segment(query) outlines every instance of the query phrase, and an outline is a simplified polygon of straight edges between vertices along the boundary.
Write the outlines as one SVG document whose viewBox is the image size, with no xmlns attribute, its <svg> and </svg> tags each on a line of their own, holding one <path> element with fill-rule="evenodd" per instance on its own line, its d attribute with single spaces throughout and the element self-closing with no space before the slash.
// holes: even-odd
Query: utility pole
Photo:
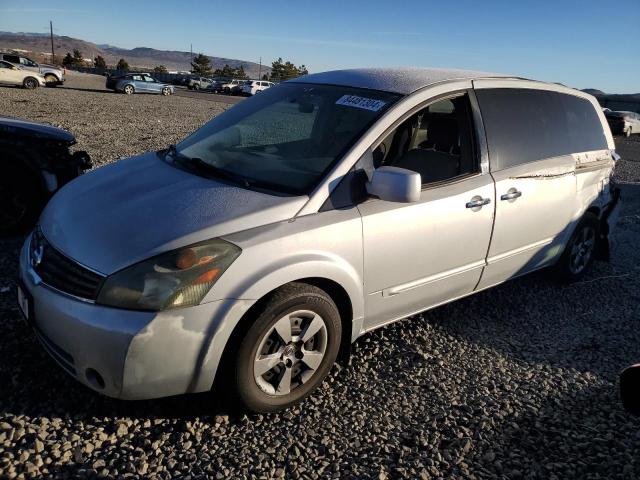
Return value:
<svg viewBox="0 0 640 480">
<path fill-rule="evenodd" d="M 259 71 L 258 80 L 261 80 L 262 79 L 261 74 L 261 68 L 262 60 L 260 56 L 259 63 Z"/>
<path fill-rule="evenodd" d="M 54 44 L 53 37 L 53 32 L 52 21 L 50 21 L 50 32 L 51 48 L 51 52 L 52 56 L 51 61 L 52 64 L 55 64 Z"/>
</svg>

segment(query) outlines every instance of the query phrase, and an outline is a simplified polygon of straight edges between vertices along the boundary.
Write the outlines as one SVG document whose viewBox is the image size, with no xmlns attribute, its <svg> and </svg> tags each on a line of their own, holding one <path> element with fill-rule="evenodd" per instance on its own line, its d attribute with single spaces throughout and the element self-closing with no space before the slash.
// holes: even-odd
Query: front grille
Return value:
<svg viewBox="0 0 640 480">
<path fill-rule="evenodd" d="M 30 253 L 30 259 L 32 267 L 45 284 L 65 293 L 87 300 L 96 300 L 99 288 L 104 277 L 86 268 L 64 255 L 49 244 L 42 234 L 40 229 L 36 229 L 31 240 Z"/>
</svg>

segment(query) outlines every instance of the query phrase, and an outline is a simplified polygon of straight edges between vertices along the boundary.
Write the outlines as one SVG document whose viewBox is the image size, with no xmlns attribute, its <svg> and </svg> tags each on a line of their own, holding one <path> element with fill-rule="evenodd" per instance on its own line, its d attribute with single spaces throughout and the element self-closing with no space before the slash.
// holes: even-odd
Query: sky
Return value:
<svg viewBox="0 0 640 480">
<path fill-rule="evenodd" d="M 420 0 L 370 0 L 366 1 L 332 0 L 305 1 L 261 0 L 190 1 L 184 0 L 82 1 L 0 0 L 0 31 L 47 33 L 52 19 L 55 34 L 126 48 L 143 47 L 188 51 L 192 43 L 193 50 L 215 56 L 270 63 L 278 57 L 307 66 L 311 73 L 339 68 L 408 66 L 461 68 L 503 73 L 565 84 L 577 88 L 597 88 L 608 93 L 640 93 L 640 0 L 595 1 L 551 0 Z"/>
</svg>

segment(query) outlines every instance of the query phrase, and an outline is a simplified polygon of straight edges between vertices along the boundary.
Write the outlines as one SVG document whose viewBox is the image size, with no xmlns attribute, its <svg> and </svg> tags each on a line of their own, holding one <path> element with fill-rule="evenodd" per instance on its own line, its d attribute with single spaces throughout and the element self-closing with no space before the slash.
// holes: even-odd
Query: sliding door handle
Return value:
<svg viewBox="0 0 640 480">
<path fill-rule="evenodd" d="M 505 194 L 501 195 L 501 197 L 500 197 L 502 201 L 516 199 L 522 196 L 522 192 L 519 191 L 514 188 L 512 188 Z"/>
<path fill-rule="evenodd" d="M 483 198 L 479 196 L 475 196 L 470 201 L 466 203 L 466 208 L 472 209 L 476 208 L 480 208 L 485 205 L 489 204 L 492 200 L 489 198 Z"/>
</svg>

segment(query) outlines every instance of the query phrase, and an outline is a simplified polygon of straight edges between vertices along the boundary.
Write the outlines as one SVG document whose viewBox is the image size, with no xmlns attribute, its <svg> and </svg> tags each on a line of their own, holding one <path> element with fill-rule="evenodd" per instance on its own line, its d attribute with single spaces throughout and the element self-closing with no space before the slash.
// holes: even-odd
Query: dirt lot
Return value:
<svg viewBox="0 0 640 480">
<path fill-rule="evenodd" d="M 351 367 L 335 370 L 319 391 L 297 408 L 279 415 L 239 416 L 222 411 L 212 395 L 195 395 L 163 400 L 126 403 L 102 397 L 78 384 L 52 362 L 21 319 L 14 301 L 19 238 L 0 241 L 0 355 L 0 478 L 31 477 L 83 478 L 87 477 L 226 478 L 376 478 L 632 479 L 640 476 L 640 421 L 622 411 L 617 393 L 617 376 L 622 367 L 640 361 L 638 334 L 640 318 L 640 186 L 624 186 L 624 204 L 613 238 L 612 262 L 599 262 L 581 283 L 561 287 L 543 273 L 531 275 L 372 333 L 355 343 Z M 78 75 L 63 89 L 43 89 L 33 92 L 0 88 L 0 114 L 51 122 L 70 129 L 98 164 L 165 146 L 181 138 L 229 106 L 190 98 L 134 95 L 130 97 L 99 91 L 101 79 Z M 634 139 L 617 144 L 625 159 L 619 163 L 619 180 L 640 182 L 640 141 Z"/>
</svg>

